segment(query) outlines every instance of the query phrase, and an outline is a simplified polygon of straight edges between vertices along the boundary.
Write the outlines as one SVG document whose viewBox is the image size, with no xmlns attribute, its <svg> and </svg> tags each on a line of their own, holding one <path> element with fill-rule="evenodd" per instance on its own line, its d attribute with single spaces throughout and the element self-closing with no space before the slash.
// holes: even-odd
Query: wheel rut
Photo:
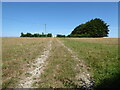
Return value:
<svg viewBox="0 0 120 90">
<path fill-rule="evenodd" d="M 87 89 L 92 89 L 94 85 L 94 83 L 93 79 L 90 74 L 88 70 L 89 69 L 91 69 L 87 66 L 86 66 L 84 62 L 78 58 L 78 56 L 74 53 L 76 52 L 74 52 L 69 48 L 62 43 L 63 42 L 58 39 L 56 39 L 58 43 L 62 45 L 64 48 L 68 50 L 68 52 L 70 52 L 72 56 L 73 60 L 79 61 L 80 62 L 76 65 L 75 69 L 78 67 L 82 67 L 80 71 L 76 76 L 75 78 L 76 78 L 78 82 L 76 82 L 77 87 L 80 88 L 78 87 L 82 88 L 80 87 Z"/>
<path fill-rule="evenodd" d="M 20 81 L 17 87 L 18 88 L 37 88 L 33 86 L 34 83 L 38 81 L 41 74 L 42 72 L 43 74 L 43 71 L 46 65 L 45 62 L 49 57 L 51 48 L 52 48 L 52 40 L 51 38 L 47 45 L 44 49 L 43 54 L 38 57 L 35 61 L 30 64 L 30 66 L 29 70 L 24 73 L 23 73 L 22 77 L 23 76 Z"/>
</svg>

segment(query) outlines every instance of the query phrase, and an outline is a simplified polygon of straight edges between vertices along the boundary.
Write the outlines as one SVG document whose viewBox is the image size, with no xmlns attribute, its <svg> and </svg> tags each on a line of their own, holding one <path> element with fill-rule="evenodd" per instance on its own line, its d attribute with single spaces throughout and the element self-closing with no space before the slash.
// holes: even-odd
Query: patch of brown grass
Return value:
<svg viewBox="0 0 120 90">
<path fill-rule="evenodd" d="M 74 40 L 78 41 L 91 43 L 95 43 L 108 44 L 118 44 L 118 38 L 68 38 L 66 39 Z"/>
<path fill-rule="evenodd" d="M 29 68 L 28 66 L 32 60 L 33 60 L 38 56 L 42 54 L 43 50 L 49 39 L 43 38 L 29 38 L 13 37 L 3 37 L 2 40 L 2 50 L 3 58 L 2 56 L 3 66 L 3 76 L 2 74 L 3 82 L 3 88 L 8 87 L 6 88 L 11 87 L 15 86 L 14 85 L 17 81 L 17 77 L 18 77 L 27 69 L 25 68 Z"/>
<path fill-rule="evenodd" d="M 52 44 L 52 49 L 50 53 L 50 57 L 48 58 L 47 63 L 48 63 L 45 69 L 43 74 L 40 77 L 40 81 L 38 83 L 38 87 L 41 88 L 73 88 L 77 87 L 75 82 L 77 81 L 76 76 L 79 72 L 80 70 L 80 66 L 79 69 L 76 70 L 75 68 L 78 62 L 79 61 L 74 60 L 72 57 L 71 53 L 63 46 L 55 39 L 54 40 Z"/>
</svg>

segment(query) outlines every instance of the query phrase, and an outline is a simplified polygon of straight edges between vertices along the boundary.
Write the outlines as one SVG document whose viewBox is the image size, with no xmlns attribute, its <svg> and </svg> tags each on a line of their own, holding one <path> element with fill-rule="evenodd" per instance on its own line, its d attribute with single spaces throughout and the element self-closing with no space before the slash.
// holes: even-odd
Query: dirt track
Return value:
<svg viewBox="0 0 120 90">
<path fill-rule="evenodd" d="M 51 49 L 51 45 L 52 41 L 51 39 L 48 43 L 48 45 L 46 45 L 45 50 L 44 48 L 43 54 L 38 57 L 35 61 L 31 63 L 31 68 L 23 74 L 20 82 L 18 86 L 16 87 L 23 88 L 35 88 L 33 85 L 37 80 L 43 71 L 45 66 L 46 66 L 45 62 L 49 56 L 50 53 L 49 53 Z M 29 74 L 31 76 L 25 76 L 25 74 Z"/>
<path fill-rule="evenodd" d="M 51 50 L 54 45 L 52 43 L 53 40 L 65 49 L 73 56 L 70 57 L 74 58 L 72 59 L 80 62 L 74 67 L 81 67 L 83 68 L 79 71 L 81 72 L 77 74 L 75 78 L 80 82 L 77 82 L 77 84 L 81 84 L 78 86 L 83 86 L 85 88 L 91 88 L 93 86 L 93 82 L 89 73 L 86 68 L 88 67 L 82 62 L 82 61 L 78 59 L 77 55 L 69 48 L 64 45 L 59 39 L 51 39 L 46 46 L 42 55 L 39 56 L 41 57 L 39 57 L 33 62 L 32 62 L 30 66 L 31 66 L 29 70 L 24 73 L 21 77 L 22 77 L 18 85 L 18 86 L 15 87 L 20 88 L 36 88 L 35 86 L 37 85 L 32 85 L 36 82 L 39 82 L 40 78 L 40 75 L 45 72 L 44 71 L 45 67 L 47 67 L 47 59 L 49 59 L 50 53 L 51 55 L 50 51 L 52 52 Z M 25 75 L 26 74 L 28 75 Z"/>
<path fill-rule="evenodd" d="M 90 68 L 88 67 L 87 67 L 83 61 L 79 59 L 75 53 L 69 48 L 64 45 L 58 38 L 57 40 L 64 48 L 68 50 L 68 52 L 70 52 L 72 56 L 73 60 L 79 61 L 79 63 L 75 66 L 81 67 L 83 68 L 79 71 L 81 72 L 76 75 L 77 80 L 79 80 L 78 85 L 79 83 L 79 85 L 84 87 L 85 88 L 89 88 L 93 87 L 93 81 L 88 71 L 87 72 L 87 68 Z M 81 84 L 82 85 L 80 85 L 80 84 Z"/>
</svg>

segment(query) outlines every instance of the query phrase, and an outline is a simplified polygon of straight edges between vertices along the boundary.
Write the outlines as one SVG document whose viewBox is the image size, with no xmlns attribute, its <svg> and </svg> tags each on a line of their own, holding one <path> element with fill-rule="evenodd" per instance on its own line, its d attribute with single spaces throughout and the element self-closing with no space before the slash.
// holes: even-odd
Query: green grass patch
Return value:
<svg viewBox="0 0 120 90">
<path fill-rule="evenodd" d="M 91 67 L 90 71 L 93 75 L 95 82 L 95 87 L 101 88 L 110 87 L 119 87 L 117 86 L 112 82 L 116 82 L 115 81 L 119 83 L 120 85 L 120 82 L 118 82 L 120 71 L 120 62 L 118 58 L 118 46 L 117 42 L 118 42 L 116 38 L 116 41 L 112 39 L 108 40 L 105 44 L 106 39 L 98 40 L 100 39 L 83 39 L 85 40 L 81 39 L 76 39 L 78 40 L 72 39 L 62 39 L 65 45 L 72 49 L 78 56 L 80 59 L 85 61 L 87 65 Z M 113 40 L 113 44 L 112 42 Z"/>
</svg>

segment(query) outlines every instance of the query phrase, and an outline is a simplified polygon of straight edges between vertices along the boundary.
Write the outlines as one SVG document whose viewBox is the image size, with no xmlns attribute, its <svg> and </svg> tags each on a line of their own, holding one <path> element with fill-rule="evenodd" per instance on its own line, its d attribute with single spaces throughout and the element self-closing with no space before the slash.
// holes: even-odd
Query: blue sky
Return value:
<svg viewBox="0 0 120 90">
<path fill-rule="evenodd" d="M 2 17 L 3 23 L 2 21 L 3 31 L 3 36 L 20 36 L 21 31 L 22 32 L 27 33 L 27 32 L 34 33 L 40 33 L 44 32 L 44 24 L 48 25 L 47 26 L 47 33 L 59 34 L 63 34 L 67 35 L 70 34 L 73 29 L 80 24 L 84 23 L 92 19 L 96 18 L 100 18 L 104 21 L 109 25 L 110 32 L 109 37 L 118 37 L 118 3 L 116 2 L 74 2 L 15 2 L 3 2 L 2 5 Z"/>
</svg>

